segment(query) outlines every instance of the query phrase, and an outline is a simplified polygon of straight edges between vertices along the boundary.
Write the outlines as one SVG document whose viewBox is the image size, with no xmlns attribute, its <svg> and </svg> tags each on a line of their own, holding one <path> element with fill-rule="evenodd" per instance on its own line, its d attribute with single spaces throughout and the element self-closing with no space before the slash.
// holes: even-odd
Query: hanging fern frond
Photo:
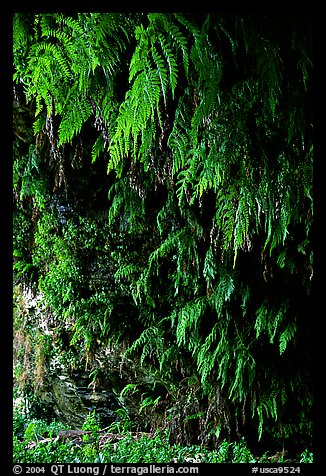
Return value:
<svg viewBox="0 0 326 476">
<path fill-rule="evenodd" d="M 163 344 L 161 332 L 157 326 L 152 326 L 145 329 L 141 334 L 126 351 L 126 356 L 141 349 L 140 363 L 142 366 L 146 358 L 150 356 L 154 349 L 159 355 L 162 353 Z"/>
<path fill-rule="evenodd" d="M 223 267 L 219 267 L 220 274 L 219 279 L 217 284 L 214 288 L 210 297 L 211 305 L 214 309 L 217 315 L 220 316 L 224 307 L 226 302 L 230 301 L 230 299 L 235 288 L 234 282 L 234 278 L 231 273 L 227 273 Z"/>
<path fill-rule="evenodd" d="M 166 22 L 166 32 L 171 36 L 171 42 L 175 45 L 177 45 L 179 50 L 181 50 L 184 69 L 185 71 L 186 77 L 188 76 L 189 66 L 188 40 L 181 31 L 178 25 L 172 22 Z M 179 17 L 176 15 L 177 19 Z"/>
<path fill-rule="evenodd" d="M 286 328 L 280 336 L 279 339 L 279 351 L 282 355 L 285 351 L 289 342 L 295 337 L 297 330 L 297 326 L 295 322 L 291 322 Z"/>
<path fill-rule="evenodd" d="M 153 58 L 155 66 L 156 66 L 161 86 L 161 90 L 163 97 L 165 108 L 167 105 L 167 98 L 168 78 L 167 71 L 162 57 L 158 52 L 155 46 L 156 45 L 152 45 L 151 50 L 151 54 Z"/>
<path fill-rule="evenodd" d="M 216 346 L 216 342 L 218 339 L 217 334 L 220 326 L 217 322 L 210 333 L 206 338 L 202 345 L 198 345 L 196 349 L 192 352 L 196 354 L 197 367 L 198 371 L 201 376 L 201 380 L 203 383 L 208 381 L 211 374 L 217 364 L 220 350 L 218 346 L 213 350 L 212 347 Z"/>
<path fill-rule="evenodd" d="M 234 262 L 233 266 L 235 266 L 238 248 L 250 248 L 249 239 L 249 227 L 250 221 L 251 211 L 254 205 L 253 200 L 250 193 L 246 190 L 242 189 L 240 192 L 240 198 L 237 209 L 235 218 L 234 237 L 233 250 L 234 248 Z"/>
<path fill-rule="evenodd" d="M 217 266 L 216 257 L 214 256 L 213 249 L 212 245 L 211 245 L 208 250 L 206 254 L 203 269 L 203 275 L 207 282 L 210 282 L 215 279 L 216 276 L 218 271 Z"/>
<path fill-rule="evenodd" d="M 163 35 L 159 33 L 158 36 L 159 42 L 163 52 L 163 54 L 165 58 L 168 65 L 169 76 L 170 80 L 170 84 L 172 96 L 173 99 L 174 97 L 174 92 L 177 84 L 178 76 L 178 71 L 179 69 L 176 61 L 175 54 L 172 49 Z"/>
<path fill-rule="evenodd" d="M 108 167 L 108 171 L 120 169 L 120 160 L 130 154 L 135 158 L 147 163 L 149 154 L 155 143 L 155 136 L 150 137 L 148 131 L 149 123 L 153 124 L 158 120 L 161 128 L 163 127 L 161 116 L 161 99 L 163 104 L 166 108 L 169 95 L 173 99 L 178 80 L 179 70 L 177 59 L 180 52 L 183 58 L 184 65 L 188 69 L 188 62 L 187 41 L 177 25 L 169 18 L 161 14 L 148 14 L 149 24 L 146 30 L 142 24 L 136 28 L 135 33 L 137 44 L 130 62 L 129 81 L 132 85 L 125 97 L 125 101 L 120 107 L 116 125 L 116 131 L 112 139 L 112 143 L 109 149 L 111 157 Z M 147 130 L 147 149 L 143 142 L 141 147 L 139 141 Z"/>
<path fill-rule="evenodd" d="M 100 153 L 104 151 L 105 145 L 105 140 L 101 134 L 96 140 L 93 145 L 92 148 L 92 162 L 95 162 Z"/>
<path fill-rule="evenodd" d="M 172 130 L 169 136 L 168 141 L 168 145 L 171 149 L 172 154 L 173 158 L 173 165 L 172 172 L 173 176 L 179 176 L 179 173 L 184 169 L 185 165 L 190 153 L 189 148 L 189 139 L 186 128 L 187 128 L 186 122 L 184 117 L 187 111 L 183 111 L 184 107 L 182 98 L 180 102 L 176 112 L 176 119 Z"/>
<path fill-rule="evenodd" d="M 270 343 L 274 343 L 275 337 L 278 336 L 280 352 L 281 355 L 285 351 L 287 344 L 294 336 L 296 332 L 296 325 L 293 321 L 282 333 L 280 329 L 284 328 L 284 323 L 286 319 L 286 315 L 288 310 L 288 303 L 283 303 L 278 309 L 270 308 L 265 300 L 256 313 L 255 329 L 256 331 L 256 339 L 264 332 L 269 336 Z"/>
<path fill-rule="evenodd" d="M 80 133 L 82 126 L 90 116 L 92 112 L 91 107 L 89 103 L 86 98 L 84 98 L 76 104 L 75 100 L 70 102 L 69 106 L 67 106 L 59 127 L 59 145 L 70 141 L 75 135 Z"/>
<path fill-rule="evenodd" d="M 276 119 L 276 110 L 280 103 L 282 87 L 282 66 L 278 48 L 270 41 L 261 36 L 251 21 L 247 22 L 242 21 L 240 24 L 241 28 L 239 30 L 243 36 L 245 46 L 247 53 L 251 53 L 257 57 L 257 67 L 260 89 L 260 94 L 264 101 L 264 111 L 272 120 Z"/>
<path fill-rule="evenodd" d="M 276 422 L 287 399 L 286 393 L 283 387 L 279 385 L 277 386 L 273 382 L 268 391 L 263 393 L 257 398 L 256 397 L 253 399 L 252 410 L 252 416 L 257 415 L 258 419 L 258 440 L 260 440 L 262 436 L 264 425 L 265 420 L 271 418 Z"/>
<path fill-rule="evenodd" d="M 198 298 L 188 303 L 182 308 L 171 315 L 172 326 L 176 325 L 176 334 L 177 344 L 180 346 L 186 346 L 190 351 L 194 351 L 197 346 L 196 337 L 198 333 L 198 327 L 200 323 L 200 320 L 203 315 L 206 308 L 207 308 L 208 304 L 206 297 Z"/>
<path fill-rule="evenodd" d="M 224 192 L 222 188 L 221 188 L 217 195 L 217 202 L 215 219 L 216 221 L 216 225 L 219 230 L 221 234 L 222 248 L 226 250 L 231 248 L 232 240 L 234 233 L 234 229 L 236 221 L 236 211 L 234 201 L 234 196 L 232 189 L 227 193 Z"/>
<path fill-rule="evenodd" d="M 255 377 L 256 363 L 252 356 L 248 350 L 243 344 L 240 339 L 235 347 L 236 359 L 236 366 L 232 385 L 229 392 L 229 399 L 236 399 L 241 402 L 246 396 L 246 389 L 251 387 Z"/>
</svg>

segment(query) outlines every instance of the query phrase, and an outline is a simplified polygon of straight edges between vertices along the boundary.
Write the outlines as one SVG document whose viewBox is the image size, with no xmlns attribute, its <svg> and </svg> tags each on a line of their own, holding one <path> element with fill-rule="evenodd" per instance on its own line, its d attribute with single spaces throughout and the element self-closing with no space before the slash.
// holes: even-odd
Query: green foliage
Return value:
<svg viewBox="0 0 326 476">
<path fill-rule="evenodd" d="M 173 100 L 179 74 L 178 55 L 182 56 L 185 69 L 188 69 L 188 61 L 187 41 L 175 20 L 170 15 L 158 14 L 148 14 L 149 23 L 146 29 L 142 24 L 136 27 L 135 32 L 136 48 L 130 60 L 129 75 L 129 81 L 132 85 L 125 95 L 125 100 L 120 105 L 116 128 L 109 147 L 110 159 L 107 170 L 116 170 L 119 177 L 123 173 L 120 160 L 132 154 L 134 160 L 147 161 L 148 154 L 155 146 L 157 132 L 156 125 L 157 121 L 163 132 L 161 107 L 166 107 L 170 93 Z M 163 98 L 163 106 L 161 106 L 161 98 Z"/>
<path fill-rule="evenodd" d="M 145 433 L 135 438 L 134 434 L 126 430 L 121 434 L 116 433 L 117 438 L 114 444 L 109 442 L 99 447 L 99 439 L 95 440 L 98 448 L 94 447 L 94 439 L 86 440 L 90 437 L 89 433 L 83 436 L 83 445 L 75 445 L 69 440 L 61 440 L 56 437 L 64 427 L 59 423 L 54 421 L 47 425 L 39 420 L 31 422 L 27 427 L 23 440 L 14 433 L 13 438 L 13 459 L 15 463 L 96 463 L 100 462 L 111 463 L 164 463 L 168 464 L 179 463 L 261 463 L 272 463 L 276 461 L 272 457 L 268 457 L 266 453 L 262 457 L 254 456 L 243 438 L 239 441 L 223 441 L 216 450 L 211 451 L 198 445 L 184 446 L 177 444 L 171 444 L 168 432 L 157 432 L 154 436 Z M 313 453 L 306 448 L 300 456 L 300 462 L 313 463 Z M 94 425 L 94 415 L 89 417 L 85 423 L 85 429 L 95 430 L 95 436 L 99 436 L 97 424 Z M 287 462 L 286 458 L 276 460 L 282 462 Z M 44 436 L 49 436 L 45 441 L 41 440 Z M 112 426 L 111 431 L 116 428 Z"/>
<path fill-rule="evenodd" d="M 311 330 L 306 315 L 310 310 L 310 291 L 313 274 L 311 227 L 313 220 L 312 176 L 313 164 L 311 89 L 312 55 L 310 21 L 293 18 L 276 25 L 273 18 L 254 16 L 227 17 L 215 14 L 135 13 L 81 13 L 73 15 L 36 13 L 14 15 L 15 144 L 14 149 L 14 267 L 15 281 L 38 287 L 59 328 L 69 334 L 69 350 L 84 354 L 78 364 L 87 367 L 91 354 L 121 340 L 140 367 L 149 369 L 162 394 L 142 393 L 171 419 L 164 417 L 173 438 L 218 442 L 225 436 L 244 434 L 254 426 L 259 440 L 271 428 L 292 425 L 291 407 L 309 427 L 311 400 L 304 410 L 303 395 L 311 395 Z M 180 382 L 196 377 L 187 401 Z M 57 342 L 56 350 L 63 356 L 69 355 Z M 198 415 L 197 427 L 193 426 L 191 415 Z M 181 402 L 187 403 L 177 417 Z M 146 410 L 144 399 L 138 406 Z"/>
<path fill-rule="evenodd" d="M 301 453 L 300 463 L 313 463 L 313 453 L 307 449 L 306 448 L 302 454 Z"/>
</svg>

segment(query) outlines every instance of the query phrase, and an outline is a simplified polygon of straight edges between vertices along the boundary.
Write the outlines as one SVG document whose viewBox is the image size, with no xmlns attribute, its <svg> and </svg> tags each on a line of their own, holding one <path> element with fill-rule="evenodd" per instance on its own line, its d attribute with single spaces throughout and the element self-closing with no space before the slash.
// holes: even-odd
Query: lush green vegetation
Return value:
<svg viewBox="0 0 326 476">
<path fill-rule="evenodd" d="M 14 421 L 15 430 L 14 439 L 14 462 L 25 463 L 151 463 L 257 463 L 290 462 L 283 451 L 272 456 L 267 452 L 259 457 L 253 455 L 246 445 L 244 440 L 233 442 L 225 441 L 221 442 L 218 449 L 210 451 L 197 445 L 184 447 L 179 444 L 172 443 L 168 431 L 163 432 L 159 431 L 154 435 L 133 433 L 129 430 L 118 425 L 114 424 L 103 435 L 94 415 L 90 415 L 83 427 L 83 431 L 91 431 L 80 436 L 79 440 L 65 439 L 58 436 L 65 428 L 63 424 L 55 421 L 48 424 L 40 420 L 33 420 L 25 424 L 21 415 L 17 414 Z M 313 454 L 306 449 L 297 459 L 292 461 L 307 463 L 313 462 Z M 107 434 L 111 437 L 105 440 Z M 100 440 L 104 439 L 104 443 Z"/>
<path fill-rule="evenodd" d="M 143 430 L 158 435 L 146 443 L 160 461 L 159 448 L 164 447 L 162 458 L 180 457 L 176 444 L 210 447 L 212 457 L 220 461 L 222 448 L 227 448 L 229 460 L 238 460 L 242 450 L 249 456 L 242 441 L 287 448 L 297 454 L 312 450 L 312 398 L 311 289 L 313 278 L 313 253 L 311 233 L 313 216 L 312 172 L 313 168 L 312 124 L 312 26 L 308 17 L 224 16 L 215 14 L 133 13 L 15 14 L 13 31 L 14 75 L 14 284 L 42 292 L 44 299 L 42 314 L 30 319 L 17 293 L 15 317 L 15 386 L 37 406 L 37 394 L 53 355 L 72 367 L 91 371 L 95 383 L 101 379 L 101 367 L 95 357 L 101 349 L 123 345 L 125 355 L 150 374 L 150 379 L 126 386 L 123 394 L 138 397 Z M 33 450 L 31 458 L 46 458 L 51 447 L 59 458 L 88 458 L 85 445 L 81 452 L 58 441 Z M 27 429 L 22 441 L 14 440 L 18 459 L 22 458 L 30 435 Z M 106 459 L 122 458 L 123 443 L 113 454 L 110 446 L 103 450 Z M 139 441 L 131 458 L 147 457 Z M 165 448 L 163 429 L 167 429 L 172 444 Z M 144 418 L 149 407 L 151 418 Z"/>
</svg>

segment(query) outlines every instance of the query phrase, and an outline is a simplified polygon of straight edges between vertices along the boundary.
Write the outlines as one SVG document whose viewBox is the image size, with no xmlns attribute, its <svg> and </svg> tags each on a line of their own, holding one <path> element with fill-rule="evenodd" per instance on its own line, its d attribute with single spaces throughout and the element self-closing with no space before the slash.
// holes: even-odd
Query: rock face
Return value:
<svg viewBox="0 0 326 476">
<path fill-rule="evenodd" d="M 94 411 L 100 417 L 102 425 L 106 426 L 112 423 L 116 418 L 115 410 L 120 406 L 116 396 L 114 394 L 102 389 L 98 390 L 94 390 L 86 385 L 86 379 L 79 380 L 67 375 L 55 375 L 49 379 L 49 389 L 43 396 L 43 404 L 47 406 L 51 406 L 56 417 L 70 426 L 74 428 L 81 428 L 88 414 Z"/>
<path fill-rule="evenodd" d="M 99 418 L 102 427 L 108 426 L 118 419 L 117 409 L 123 409 L 122 413 L 135 423 L 140 430 L 144 425 L 144 417 L 138 413 L 144 383 L 153 385 L 155 378 L 145 369 L 140 370 L 133 361 L 124 357 L 123 349 L 115 349 L 104 349 L 96 355 L 98 379 L 94 383 L 87 371 L 74 371 L 56 362 L 45 376 L 43 385 L 38 397 L 47 414 L 52 414 L 57 419 L 76 429 L 80 429 L 89 413 L 94 411 Z M 121 396 L 121 392 L 128 384 L 139 390 Z"/>
<path fill-rule="evenodd" d="M 65 345 L 62 336 L 58 337 L 58 329 L 63 327 L 62 323 L 58 324 L 57 317 L 48 314 L 41 292 L 33 293 L 28 289 L 19 292 L 19 315 L 23 315 L 24 319 L 17 333 L 17 351 L 16 364 L 25 369 L 30 387 L 34 386 L 36 399 L 46 417 L 59 419 L 72 428 L 80 429 L 84 423 L 88 415 L 94 411 L 100 418 L 100 423 L 102 427 L 108 426 L 118 419 L 117 409 L 122 409 L 121 413 L 134 422 L 141 428 L 144 424 L 144 418 L 139 413 L 139 407 L 145 387 L 158 383 L 150 370 L 138 365 L 135 361 L 126 357 L 127 343 L 98 348 L 94 356 L 88 355 L 86 360 L 82 349 L 74 351 L 74 357 L 72 361 L 69 334 Z M 45 337 L 48 346 L 41 359 L 36 357 L 41 355 L 42 347 L 39 343 L 39 336 Z M 127 384 L 134 390 L 130 392 L 122 392 Z M 26 349 L 26 341 L 30 344 L 30 349 Z"/>
<path fill-rule="evenodd" d="M 97 371 L 98 377 L 94 383 L 88 371 L 74 371 L 55 360 L 50 363 L 49 370 L 45 376 L 42 388 L 39 392 L 38 397 L 47 414 L 52 414 L 57 419 L 76 429 L 81 428 L 87 416 L 94 411 L 99 418 L 102 427 L 108 426 L 117 420 L 117 409 L 123 409 L 126 415 L 135 420 L 140 417 L 138 413 L 139 405 L 139 395 L 121 397 L 121 392 L 126 385 L 131 383 L 135 385 L 140 384 L 144 381 L 144 375 L 136 374 L 134 362 L 130 360 L 122 359 L 123 351 L 118 349 L 106 349 L 96 355 Z"/>
<path fill-rule="evenodd" d="M 86 370 L 83 356 L 78 356 L 77 360 L 79 369 L 73 371 L 66 353 L 60 354 L 62 350 L 56 343 L 58 324 L 57 319 L 49 314 L 43 301 L 44 296 L 39 292 L 33 292 L 28 288 L 21 289 L 16 288 L 16 314 L 23 317 L 18 320 L 20 327 L 15 332 L 14 346 L 16 346 L 15 351 L 14 365 L 23 368 L 30 387 L 34 384 L 35 397 L 45 415 L 50 418 L 55 418 L 74 428 L 81 428 L 90 412 L 95 411 L 99 417 L 103 426 L 108 426 L 117 419 L 115 411 L 122 406 L 119 402 L 119 395 L 125 383 L 118 368 L 121 364 L 121 354 L 118 349 L 111 351 L 105 351 L 95 357 Z M 39 336 L 45 337 L 49 343 L 49 349 L 42 359 L 36 360 L 43 346 L 39 344 Z M 93 381 L 91 370 L 95 370 L 97 374 L 106 374 L 106 379 Z M 19 387 L 18 383 L 14 380 L 14 385 Z"/>
</svg>

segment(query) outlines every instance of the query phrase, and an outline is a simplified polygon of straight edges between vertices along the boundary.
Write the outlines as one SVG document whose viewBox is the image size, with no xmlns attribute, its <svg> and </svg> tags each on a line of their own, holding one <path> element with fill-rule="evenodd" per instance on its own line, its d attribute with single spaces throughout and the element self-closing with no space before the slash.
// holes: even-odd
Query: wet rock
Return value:
<svg viewBox="0 0 326 476">
<path fill-rule="evenodd" d="M 76 429 L 81 428 L 89 414 L 95 411 L 100 418 L 100 423 L 102 427 L 108 426 L 119 418 L 117 409 L 124 409 L 119 415 L 124 415 L 140 428 L 144 426 L 144 416 L 139 414 L 139 409 L 145 389 L 160 384 L 150 369 L 139 365 L 139 362 L 126 356 L 127 342 L 100 347 L 93 355 L 88 355 L 86 360 L 82 349 L 71 349 L 68 323 L 60 320 L 55 316 L 51 315 L 44 302 L 44 296 L 39 292 L 33 293 L 28 288 L 22 291 L 23 309 L 27 317 L 29 337 L 35 348 L 30 353 L 27 371 L 30 385 L 34 385 L 35 392 L 34 397 L 40 416 L 51 419 L 55 418 Z M 48 337 L 46 343 L 52 344 L 52 348 L 43 359 L 36 362 L 37 350 L 43 349 L 38 344 L 34 334 Z M 122 392 L 128 384 L 134 390 Z M 26 342 L 19 333 L 21 347 Z M 68 338 L 63 338 L 65 331 Z M 34 380 L 38 376 L 38 381 Z"/>
<path fill-rule="evenodd" d="M 100 417 L 101 425 L 107 426 L 116 420 L 116 415 L 115 411 L 120 407 L 119 403 L 115 395 L 107 390 L 100 389 L 95 390 L 86 386 L 80 386 L 78 381 L 71 376 L 65 375 L 54 375 L 47 378 L 46 387 L 42 391 L 40 397 L 43 406 L 48 412 L 52 410 L 56 418 L 74 428 L 81 428 L 87 416 L 94 411 Z"/>
</svg>

